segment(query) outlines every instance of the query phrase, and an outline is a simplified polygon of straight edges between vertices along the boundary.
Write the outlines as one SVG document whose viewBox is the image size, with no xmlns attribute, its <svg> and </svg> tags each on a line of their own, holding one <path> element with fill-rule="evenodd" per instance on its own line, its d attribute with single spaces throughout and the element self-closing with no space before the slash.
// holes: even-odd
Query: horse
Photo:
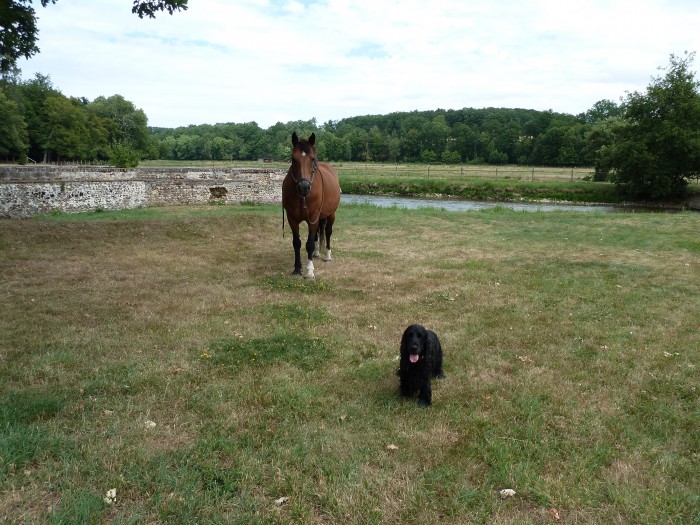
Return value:
<svg viewBox="0 0 700 525">
<path fill-rule="evenodd" d="M 300 139 L 295 131 L 292 135 L 292 144 L 291 165 L 282 183 L 282 202 L 290 229 L 292 229 L 295 258 L 293 275 L 302 275 L 300 250 L 302 245 L 298 226 L 303 220 L 308 226 L 308 235 L 306 243 L 308 258 L 305 277 L 311 279 L 315 278 L 313 259 L 314 255 L 318 255 L 325 245 L 324 261 L 331 261 L 331 238 L 336 211 L 339 204 L 341 191 L 337 173 L 330 165 L 317 160 L 315 145 L 315 132 L 306 140 Z"/>
</svg>

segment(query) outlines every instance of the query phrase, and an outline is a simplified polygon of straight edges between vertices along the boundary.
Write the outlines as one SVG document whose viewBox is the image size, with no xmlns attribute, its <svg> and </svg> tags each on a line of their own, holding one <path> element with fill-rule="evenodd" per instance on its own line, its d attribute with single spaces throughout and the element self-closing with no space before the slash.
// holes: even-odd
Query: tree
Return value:
<svg viewBox="0 0 700 525">
<path fill-rule="evenodd" d="M 405 132 L 401 146 L 401 152 L 403 159 L 410 162 L 414 162 L 419 159 L 421 148 L 420 139 L 420 135 L 417 129 L 411 128 Z"/>
<path fill-rule="evenodd" d="M 425 123 L 420 131 L 421 147 L 431 151 L 438 157 L 442 154 L 446 147 L 449 128 L 446 123 L 445 115 L 438 115 L 429 122 Z"/>
<path fill-rule="evenodd" d="M 604 99 L 595 103 L 592 108 L 580 117 L 587 123 L 592 124 L 596 122 L 607 120 L 607 119 L 621 116 L 622 112 L 622 108 L 614 102 L 606 99 Z"/>
<path fill-rule="evenodd" d="M 37 44 L 38 37 L 37 18 L 36 13 L 32 5 L 33 0 L 3 0 L 0 4 L 0 74 L 4 75 L 12 70 L 16 65 L 18 59 L 23 56 L 28 59 L 39 52 Z M 153 18 L 158 11 L 166 11 L 172 15 L 175 11 L 186 10 L 188 0 L 135 0 L 133 3 L 132 12 L 142 18 L 146 16 Z M 50 3 L 55 4 L 57 0 L 38 0 L 44 8 Z"/>
<path fill-rule="evenodd" d="M 42 160 L 47 161 L 44 157 L 46 152 L 45 148 L 50 132 L 46 106 L 46 101 L 49 97 L 62 95 L 53 85 L 49 77 L 37 73 L 34 79 L 21 83 L 18 87 L 22 102 L 24 118 L 28 128 L 29 138 L 29 157 L 38 161 Z"/>
<path fill-rule="evenodd" d="M 0 5 L 0 73 L 5 74 L 13 68 L 19 58 L 23 56 L 27 59 L 39 52 L 36 43 L 38 34 L 36 14 L 32 6 L 32 0 L 11 0 Z M 57 0 L 40 0 L 43 8 Z"/>
<path fill-rule="evenodd" d="M 48 97 L 45 104 L 49 128 L 49 136 L 45 145 L 45 149 L 56 154 L 59 159 L 86 159 L 88 155 L 87 146 L 88 129 L 86 123 L 86 112 L 81 108 L 77 99 L 69 99 L 62 95 Z"/>
<path fill-rule="evenodd" d="M 171 15 L 176 11 L 187 10 L 187 4 L 188 0 L 152 0 L 144 1 L 134 0 L 132 9 L 132 13 L 137 14 L 141 19 L 145 15 L 151 18 L 155 18 L 156 13 L 159 11 L 167 11 Z"/>
<path fill-rule="evenodd" d="M 479 140 L 478 133 L 472 129 L 469 125 L 460 122 L 455 125 L 452 130 L 452 138 L 454 142 L 452 143 L 454 150 L 460 154 L 461 160 L 467 160 L 476 158 L 477 154 L 477 147 Z"/>
<path fill-rule="evenodd" d="M 108 122 L 108 141 L 111 148 L 116 144 L 129 144 L 135 149 L 145 153 L 148 148 L 148 137 L 147 118 L 143 110 L 136 108 L 132 102 L 126 100 L 120 95 L 114 95 L 108 98 L 99 96 L 90 105 L 90 109 L 99 117 Z"/>
<path fill-rule="evenodd" d="M 680 196 L 684 193 L 688 180 L 700 174 L 700 85 L 695 79 L 691 66 L 695 53 L 686 53 L 682 58 L 671 54 L 665 76 L 654 78 L 644 94 L 636 92 L 629 94 L 623 104 L 623 124 L 615 128 L 610 165 L 615 169 L 614 180 L 625 193 L 633 198 L 646 198 L 657 199 Z"/>
<path fill-rule="evenodd" d="M 616 126 L 619 126 L 621 121 L 619 117 L 610 117 L 606 119 L 594 122 L 585 133 L 583 152 L 585 163 L 594 166 L 593 181 L 604 181 L 608 180 L 612 167 L 611 163 L 612 145 Z"/>
<path fill-rule="evenodd" d="M 17 103 L 7 98 L 4 93 L 0 90 L 0 122 L 2 122 L 2 126 L 0 126 L 0 158 L 13 160 L 18 157 L 21 163 L 26 162 L 26 152 L 28 148 L 28 136 L 26 124 L 21 114 Z"/>
<path fill-rule="evenodd" d="M 559 151 L 558 164 L 566 166 L 570 166 L 581 165 L 584 160 L 583 154 L 584 144 L 584 126 L 579 124 L 571 127 L 567 129 L 562 138 L 562 142 Z"/>
<path fill-rule="evenodd" d="M 367 137 L 367 142 L 368 160 L 376 162 L 384 162 L 388 160 L 389 154 L 387 141 L 385 140 L 385 136 L 377 126 L 373 126 Z"/>
</svg>

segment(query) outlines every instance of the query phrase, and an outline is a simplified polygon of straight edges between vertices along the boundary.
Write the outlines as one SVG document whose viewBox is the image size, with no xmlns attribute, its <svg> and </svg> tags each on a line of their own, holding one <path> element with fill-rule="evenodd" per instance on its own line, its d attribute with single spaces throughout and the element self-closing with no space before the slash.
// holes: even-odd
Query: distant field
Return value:
<svg viewBox="0 0 700 525">
<path fill-rule="evenodd" d="M 45 217 L 0 223 L 0 523 L 51 524 L 257 523 L 262 524 L 692 524 L 700 517 L 698 486 L 700 367 L 700 213 L 607 214 L 567 212 L 450 212 L 341 205 L 335 229 L 332 263 L 318 262 L 315 282 L 292 277 L 293 257 L 289 228 L 282 237 L 279 206 L 246 205 L 161 208 Z M 445 379 L 434 384 L 432 409 L 398 397 L 397 356 L 402 329 L 417 321 L 438 332 L 445 350 Z M 501 500 L 502 488 L 515 490 L 515 496 Z"/>
<path fill-rule="evenodd" d="M 357 175 L 392 177 L 457 179 L 478 178 L 509 179 L 531 181 L 577 181 L 592 176 L 593 172 L 592 168 L 560 168 L 482 165 L 478 166 L 464 165 L 437 165 L 370 163 L 331 162 L 341 176 L 346 175 L 359 176 Z M 166 166 L 231 167 L 268 167 L 278 169 L 285 169 L 289 166 L 289 162 L 235 161 L 142 161 L 140 165 L 145 167 L 152 166 Z"/>
</svg>

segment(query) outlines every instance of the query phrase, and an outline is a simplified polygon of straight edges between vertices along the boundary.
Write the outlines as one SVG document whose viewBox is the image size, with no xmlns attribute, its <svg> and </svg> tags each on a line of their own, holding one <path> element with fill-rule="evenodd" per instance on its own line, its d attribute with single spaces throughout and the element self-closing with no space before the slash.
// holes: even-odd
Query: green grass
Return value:
<svg viewBox="0 0 700 525">
<path fill-rule="evenodd" d="M 317 262 L 315 282 L 292 277 L 293 256 L 289 232 L 282 238 L 279 206 L 182 207 L 41 217 L 25 221 L 0 221 L 0 419 L 0 523 L 453 523 L 554 524 L 550 509 L 557 509 L 564 523 L 697 524 L 700 507 L 697 485 L 700 407 L 698 387 L 700 295 L 700 214 L 620 214 L 494 210 L 464 213 L 342 205 L 334 230 L 333 263 Z M 398 397 L 397 356 L 402 329 L 413 321 L 425 324 L 441 335 L 447 377 L 434 385 L 432 409 Z M 502 501 L 498 490 L 514 488 L 516 497 Z M 111 488 L 118 490 L 115 504 L 103 501 Z"/>
<path fill-rule="evenodd" d="M 456 180 L 452 178 L 415 178 L 367 177 L 351 176 L 340 176 L 344 193 L 373 194 L 390 194 L 406 196 L 420 196 L 431 195 L 449 196 L 472 200 L 518 201 L 534 201 L 549 200 L 554 201 L 606 203 L 621 203 L 625 199 L 619 195 L 615 186 L 609 183 L 553 181 L 534 181 L 482 179 L 472 179 Z"/>
</svg>

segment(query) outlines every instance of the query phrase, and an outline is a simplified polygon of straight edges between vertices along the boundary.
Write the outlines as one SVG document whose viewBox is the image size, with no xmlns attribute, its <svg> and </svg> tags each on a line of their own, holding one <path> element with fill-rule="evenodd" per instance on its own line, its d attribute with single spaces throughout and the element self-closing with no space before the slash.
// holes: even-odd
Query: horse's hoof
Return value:
<svg viewBox="0 0 700 525">
<path fill-rule="evenodd" d="M 294 270 L 291 275 L 294 276 L 301 276 L 302 274 L 301 270 L 300 269 L 298 270 Z"/>
<path fill-rule="evenodd" d="M 314 266 L 312 261 L 308 260 L 306 268 L 306 271 L 305 278 L 309 279 L 313 279 L 314 277 Z"/>
</svg>

